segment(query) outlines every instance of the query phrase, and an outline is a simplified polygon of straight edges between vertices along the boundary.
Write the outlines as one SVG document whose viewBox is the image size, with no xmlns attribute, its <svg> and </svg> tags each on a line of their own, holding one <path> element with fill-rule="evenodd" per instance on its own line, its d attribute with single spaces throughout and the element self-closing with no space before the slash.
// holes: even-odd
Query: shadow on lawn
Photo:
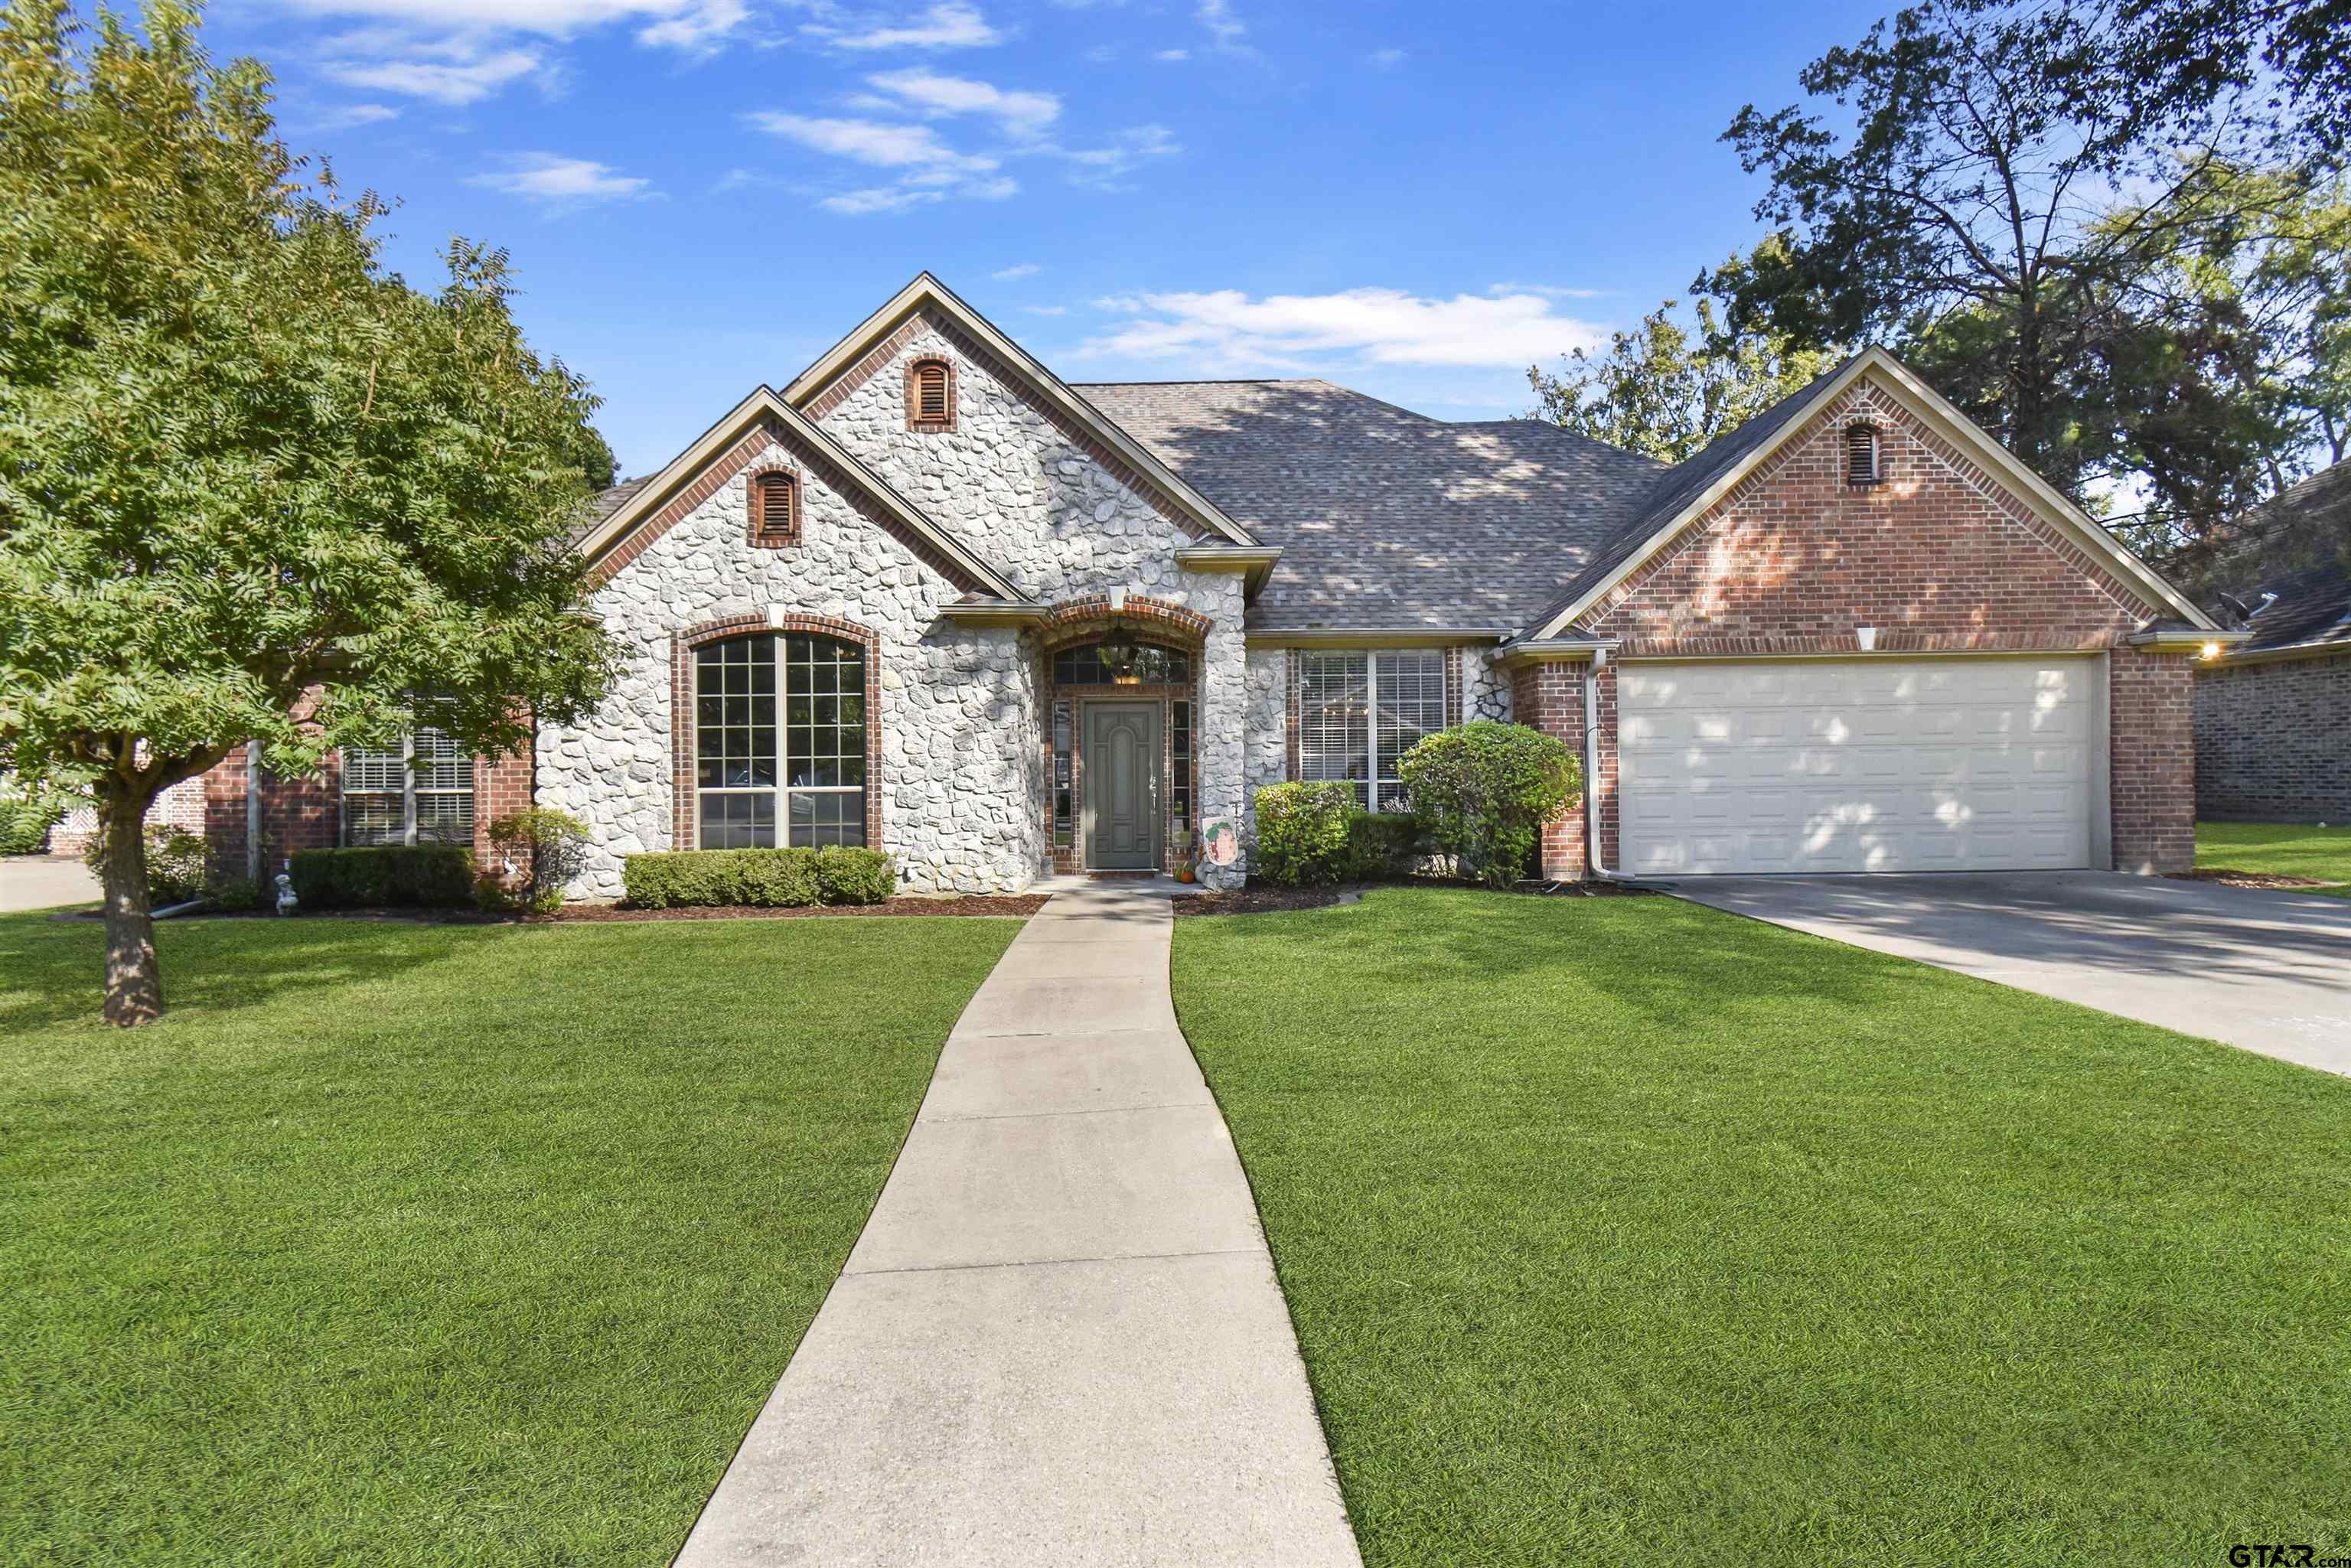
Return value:
<svg viewBox="0 0 2351 1568">
<path fill-rule="evenodd" d="M 456 960 L 477 943 L 511 938 L 510 928 L 429 928 L 392 923 L 236 920 L 158 925 L 157 939 L 167 1017 L 244 1009 L 304 993 L 324 993 L 348 984 L 401 977 Z M 53 922 L 44 914 L 0 915 L 0 1034 L 99 1020 L 102 991 L 103 927 L 96 924 Z"/>
</svg>

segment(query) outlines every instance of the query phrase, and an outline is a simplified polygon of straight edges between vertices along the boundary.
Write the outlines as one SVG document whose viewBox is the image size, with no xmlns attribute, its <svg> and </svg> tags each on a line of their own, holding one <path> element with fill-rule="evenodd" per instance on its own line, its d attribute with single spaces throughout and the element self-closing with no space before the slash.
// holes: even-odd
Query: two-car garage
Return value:
<svg viewBox="0 0 2351 1568">
<path fill-rule="evenodd" d="M 1737 662 L 1627 662 L 1617 668 L 1621 870 L 1635 875 L 2068 869 L 2099 864 L 2105 767 L 2105 665 L 2099 656 L 1865 657 Z"/>
</svg>

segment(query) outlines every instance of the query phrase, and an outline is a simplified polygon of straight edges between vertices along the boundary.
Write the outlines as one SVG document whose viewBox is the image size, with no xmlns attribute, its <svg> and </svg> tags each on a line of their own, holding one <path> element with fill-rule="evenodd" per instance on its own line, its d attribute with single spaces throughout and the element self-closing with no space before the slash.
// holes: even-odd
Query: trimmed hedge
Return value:
<svg viewBox="0 0 2351 1568">
<path fill-rule="evenodd" d="M 291 855 L 290 874 L 300 906 L 314 909 L 389 906 L 439 908 L 470 907 L 474 902 L 475 857 L 470 847 L 443 844 L 416 844 L 302 851 Z"/>
<path fill-rule="evenodd" d="M 1455 858 L 1463 874 L 1502 887 L 1540 872 L 1538 851 L 1542 823 L 1583 797 L 1583 779 L 1574 751 L 1561 739 L 1520 725 L 1479 721 L 1426 735 L 1400 758 L 1399 775 L 1437 852 Z"/>
<path fill-rule="evenodd" d="M 1348 820 L 1348 880 L 1378 881 L 1412 875 L 1425 852 L 1425 828 L 1417 817 L 1407 813 L 1376 813 L 1356 810 Z"/>
<path fill-rule="evenodd" d="M 873 904 L 889 898 L 896 886 L 895 861 L 884 852 L 832 846 L 822 850 L 794 848 L 674 852 L 631 855 L 623 860 L 623 883 L 628 902 L 642 908 L 695 907 L 799 907 L 824 904 Z"/>
</svg>

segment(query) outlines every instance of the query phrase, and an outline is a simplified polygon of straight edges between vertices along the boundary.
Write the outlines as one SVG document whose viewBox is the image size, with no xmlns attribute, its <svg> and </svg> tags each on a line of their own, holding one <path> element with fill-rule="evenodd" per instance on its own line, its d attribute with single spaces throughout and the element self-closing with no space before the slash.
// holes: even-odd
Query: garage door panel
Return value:
<svg viewBox="0 0 2351 1568">
<path fill-rule="evenodd" d="M 1949 659 L 1622 669 L 1619 674 L 1624 864 L 1637 873 L 2064 868 L 2087 864 L 2092 661 Z"/>
</svg>

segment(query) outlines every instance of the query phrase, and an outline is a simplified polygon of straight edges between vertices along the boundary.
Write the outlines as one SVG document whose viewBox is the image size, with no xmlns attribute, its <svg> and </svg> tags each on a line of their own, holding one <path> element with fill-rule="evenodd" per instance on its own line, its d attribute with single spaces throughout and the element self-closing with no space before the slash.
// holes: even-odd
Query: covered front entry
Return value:
<svg viewBox="0 0 2351 1568">
<path fill-rule="evenodd" d="M 1624 664 L 1619 674 L 1623 869 L 1635 875 L 2067 869 L 2097 864 L 2095 794 L 2105 734 L 2104 665 L 2093 656 L 2035 656 Z"/>
<path fill-rule="evenodd" d="M 1083 828 L 1084 865 L 1087 870 L 1155 870 L 1161 862 L 1163 732 L 1161 706 L 1158 702 L 1095 701 L 1085 704 Z"/>
</svg>

